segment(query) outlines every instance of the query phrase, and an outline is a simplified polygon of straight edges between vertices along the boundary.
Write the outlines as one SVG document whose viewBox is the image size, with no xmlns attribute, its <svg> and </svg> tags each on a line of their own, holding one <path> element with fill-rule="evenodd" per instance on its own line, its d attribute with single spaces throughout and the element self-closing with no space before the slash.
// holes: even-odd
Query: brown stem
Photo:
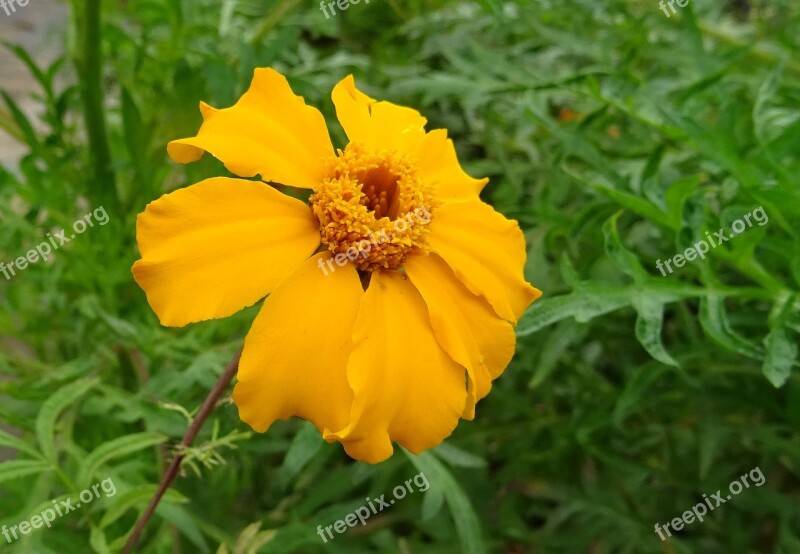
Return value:
<svg viewBox="0 0 800 554">
<path fill-rule="evenodd" d="M 238 370 L 238 366 L 242 351 L 240 349 L 228 365 L 204 402 L 197 415 L 192 422 L 182 440 L 181 444 L 185 447 L 190 447 L 208 417 L 213 411 L 220 397 Z M 177 453 L 163 477 L 159 487 L 146 509 L 139 519 L 121 554 L 130 554 L 137 541 L 160 501 L 179 471 L 181 463 L 184 458 L 183 454 Z"/>
</svg>

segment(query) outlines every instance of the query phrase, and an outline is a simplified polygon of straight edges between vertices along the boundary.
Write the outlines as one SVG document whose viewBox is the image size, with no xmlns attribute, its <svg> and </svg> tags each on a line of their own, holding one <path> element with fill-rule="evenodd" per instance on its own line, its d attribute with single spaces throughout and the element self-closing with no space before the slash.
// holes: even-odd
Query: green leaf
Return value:
<svg viewBox="0 0 800 554">
<path fill-rule="evenodd" d="M 546 127 L 553 135 L 557 137 L 568 154 L 584 161 L 593 167 L 611 183 L 620 187 L 625 185 L 626 179 L 618 173 L 607 157 L 597 150 L 593 143 L 588 140 L 582 133 L 571 133 L 556 125 L 552 118 L 547 116 L 538 108 L 531 103 L 527 108 L 524 113 Z M 594 185 L 590 184 L 580 175 L 571 171 L 565 164 L 562 169 L 568 174 L 586 186 L 594 189 Z"/>
<path fill-rule="evenodd" d="M 796 342 L 791 339 L 789 330 L 785 327 L 781 326 L 771 330 L 764 341 L 766 348 L 766 355 L 762 369 L 763 373 L 772 384 L 777 388 L 783 386 L 790 375 L 792 367 L 796 362 L 798 354 L 798 347 Z"/>
<path fill-rule="evenodd" d="M 78 492 L 71 494 L 65 494 L 44 501 L 32 508 L 27 510 L 26 514 L 39 514 L 43 512 L 47 509 L 52 509 L 56 503 L 56 505 L 71 498 L 73 505 L 77 505 L 80 501 Z"/>
<path fill-rule="evenodd" d="M 755 136 L 762 143 L 768 143 L 797 121 L 800 114 L 794 106 L 780 106 L 777 100 L 785 68 L 785 60 L 782 60 L 761 84 L 753 109 L 753 123 Z"/>
<path fill-rule="evenodd" d="M 434 519 L 441 511 L 444 505 L 445 501 L 443 490 L 440 488 L 431 488 L 424 494 L 421 510 L 421 518 L 423 522 L 428 522 Z"/>
<path fill-rule="evenodd" d="M 520 319 L 517 329 L 517 336 L 526 336 L 554 323 L 573 316 L 578 323 L 585 323 L 596 317 L 621 308 L 632 305 L 634 296 L 639 295 L 651 295 L 653 299 L 663 303 L 675 302 L 681 299 L 701 296 L 708 291 L 691 285 L 672 282 L 661 282 L 659 278 L 653 278 L 646 283 L 639 285 L 628 285 L 597 283 L 582 283 L 571 293 L 555 297 L 542 299 L 534 303 Z"/>
<path fill-rule="evenodd" d="M 0 483 L 11 480 L 20 478 L 25 476 L 39 473 L 53 469 L 52 465 L 46 461 L 36 460 L 14 460 L 6 462 L 0 464 Z"/>
<path fill-rule="evenodd" d="M 541 299 L 533 304 L 520 319 L 516 333 L 520 337 L 535 333 L 541 329 L 566 318 L 573 317 L 580 323 L 585 323 L 596 317 L 624 307 L 630 305 L 630 292 L 627 288 L 620 288 L 609 285 L 594 284 L 584 286 L 580 289 L 565 295 Z"/>
<path fill-rule="evenodd" d="M 640 215 L 654 223 L 669 229 L 677 230 L 679 227 L 669 216 L 652 203 L 634 194 L 617 189 L 608 186 L 590 182 L 581 175 L 564 166 L 564 171 L 577 181 L 586 186 L 607 197 L 622 207 Z"/>
<path fill-rule="evenodd" d="M 162 433 L 144 432 L 118 438 L 102 445 L 89 454 L 79 466 L 76 482 L 79 486 L 84 487 L 91 485 L 90 481 L 101 466 L 110 460 L 126 456 L 154 445 L 162 443 L 167 439 Z"/>
<path fill-rule="evenodd" d="M 76 401 L 100 381 L 96 378 L 83 379 L 62 388 L 45 401 L 37 417 L 35 426 L 37 438 L 43 454 L 46 459 L 54 462 L 56 458 L 55 435 L 55 424 L 61 412 Z"/>
<path fill-rule="evenodd" d="M 404 449 L 403 450 L 417 469 L 424 474 L 430 484 L 430 491 L 438 488 L 443 495 L 449 507 L 461 545 L 461 552 L 465 554 L 484 554 L 488 552 L 483 540 L 480 521 L 476 514 L 466 494 L 446 466 L 439 461 L 432 452 L 428 451 L 415 456 Z"/>
<path fill-rule="evenodd" d="M 25 64 L 34 77 L 42 87 L 44 92 L 50 95 L 52 92 L 52 79 L 41 70 L 27 51 L 22 47 L 6 41 L 2 41 L 1 44 L 10 50 L 21 62 Z"/>
<path fill-rule="evenodd" d="M 113 503 L 104 514 L 99 523 L 101 529 L 105 528 L 116 521 L 130 509 L 139 505 L 144 507 L 148 501 L 152 498 L 158 489 L 158 485 L 143 485 L 134 488 L 116 497 Z M 176 491 L 169 489 L 165 493 L 161 501 L 175 504 L 188 502 L 186 498 Z"/>
<path fill-rule="evenodd" d="M 677 229 L 681 227 L 683 216 L 683 206 L 687 198 L 698 188 L 701 179 L 700 175 L 692 175 L 674 182 L 669 186 L 664 195 L 665 202 L 667 210 L 674 223 L 674 228 Z"/>
<path fill-rule="evenodd" d="M 305 422 L 294 438 L 285 458 L 280 472 L 285 478 L 290 480 L 297 476 L 305 466 L 319 451 L 325 443 L 322 439 L 319 433 L 312 423 Z"/>
<path fill-rule="evenodd" d="M 103 530 L 94 525 L 91 525 L 90 540 L 90 545 L 96 554 L 111 554 L 107 540 Z"/>
<path fill-rule="evenodd" d="M 479 3 L 486 12 L 491 13 L 497 15 L 502 13 L 503 8 L 503 4 L 501 0 L 478 0 Z"/>
<path fill-rule="evenodd" d="M 603 226 L 603 232 L 606 252 L 615 267 L 639 283 L 644 280 L 649 276 L 646 270 L 642 266 L 637 256 L 624 247 L 620 238 L 617 227 L 617 221 L 623 212 L 619 211 L 611 217 L 607 219 Z"/>
<path fill-rule="evenodd" d="M 701 325 L 708 336 L 730 351 L 759 361 L 763 359 L 763 351 L 759 346 L 735 333 L 731 328 L 724 305 L 724 297 L 710 293 L 701 298 L 699 317 Z"/>
<path fill-rule="evenodd" d="M 202 532 L 198 526 L 190 512 L 180 506 L 173 504 L 159 504 L 156 513 L 164 519 L 172 524 L 180 530 L 184 537 L 197 547 L 199 551 L 205 553 L 210 551 Z"/>
<path fill-rule="evenodd" d="M 261 548 L 272 540 L 276 534 L 276 530 L 261 531 L 261 523 L 257 522 L 250 525 L 244 529 L 237 539 L 233 550 L 233 554 L 255 554 L 262 551 Z"/>
<path fill-rule="evenodd" d="M 533 366 L 532 375 L 528 383 L 528 389 L 534 389 L 544 382 L 558 365 L 563 362 L 564 357 L 575 344 L 580 342 L 586 336 L 587 328 L 578 324 L 573 320 L 566 320 L 560 322 L 552 327 L 545 342 L 549 346 L 542 349 L 536 362 Z"/>
<path fill-rule="evenodd" d="M 638 341 L 653 358 L 665 364 L 678 367 L 678 363 L 669 355 L 662 343 L 661 335 L 665 304 L 652 296 L 645 294 L 633 295 L 633 306 L 638 315 L 635 327 L 635 334 Z"/>
<path fill-rule="evenodd" d="M 433 449 L 434 453 L 452 466 L 470 468 L 485 468 L 487 464 L 486 460 L 468 452 L 451 445 L 445 442 Z"/>
<path fill-rule="evenodd" d="M 650 181 L 655 181 L 662 163 L 666 149 L 666 144 L 659 144 L 651 154 L 648 159 L 646 164 L 641 173 L 640 180 L 643 184 Z"/>
<path fill-rule="evenodd" d="M 41 148 L 40 142 L 30 121 L 16 102 L 6 92 L 2 91 L 0 95 L 3 99 L 26 143 L 34 152 L 39 152 Z"/>
<path fill-rule="evenodd" d="M 667 372 L 673 371 L 666 366 L 653 363 L 644 366 L 640 370 L 633 373 L 626 381 L 622 390 L 616 399 L 612 419 L 615 426 L 622 426 L 626 418 L 641 411 L 649 410 L 652 393 L 651 387 Z"/>
<path fill-rule="evenodd" d="M 44 459 L 42 453 L 22 440 L 1 429 L 0 430 L 0 446 L 12 448 L 16 450 L 30 455 L 38 459 Z"/>
</svg>

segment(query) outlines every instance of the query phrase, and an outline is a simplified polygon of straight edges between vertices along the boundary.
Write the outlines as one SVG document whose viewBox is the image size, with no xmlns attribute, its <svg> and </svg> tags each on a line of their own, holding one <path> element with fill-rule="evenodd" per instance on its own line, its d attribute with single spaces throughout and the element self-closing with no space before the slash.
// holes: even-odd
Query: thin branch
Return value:
<svg viewBox="0 0 800 554">
<path fill-rule="evenodd" d="M 191 446 L 206 420 L 215 408 L 219 399 L 237 372 L 241 353 L 241 348 L 228 365 L 201 407 L 199 412 L 192 422 L 182 440 L 181 444 L 185 447 Z M 164 475 L 158 489 L 138 521 L 123 550 L 122 554 L 130 554 L 145 527 L 163 496 L 178 473 L 181 463 L 185 456 L 178 452 Z"/>
</svg>

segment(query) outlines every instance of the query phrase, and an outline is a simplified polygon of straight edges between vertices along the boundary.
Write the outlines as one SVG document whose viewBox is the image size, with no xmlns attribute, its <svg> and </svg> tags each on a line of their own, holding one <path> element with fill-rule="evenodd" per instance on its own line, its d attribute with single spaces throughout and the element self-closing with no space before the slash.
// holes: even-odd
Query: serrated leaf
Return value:
<svg viewBox="0 0 800 554">
<path fill-rule="evenodd" d="M 90 453 L 79 466 L 76 482 L 82 487 L 90 485 L 90 481 L 101 466 L 110 460 L 128 455 L 157 444 L 163 443 L 167 438 L 162 434 L 150 432 L 144 432 L 118 438 L 102 445 Z"/>
<path fill-rule="evenodd" d="M 424 474 L 430 485 L 429 491 L 439 488 L 448 506 L 454 521 L 456 530 L 461 546 L 460 551 L 465 554 L 486 554 L 488 551 L 484 543 L 481 531 L 482 527 L 480 522 L 467 495 L 445 465 L 430 451 L 417 455 L 413 455 L 404 449 L 405 453 L 417 469 Z"/>
<path fill-rule="evenodd" d="M 90 389 L 98 383 L 99 379 L 91 378 L 78 381 L 62 388 L 45 401 L 39 413 L 35 424 L 37 439 L 45 459 L 55 462 L 56 457 L 55 438 L 55 424 L 62 411 L 75 402 Z"/>
<path fill-rule="evenodd" d="M 703 296 L 708 291 L 692 285 L 670 282 L 662 282 L 657 278 L 652 278 L 647 283 L 639 285 L 627 285 L 596 283 L 582 283 L 571 293 L 560 296 L 542 299 L 534 303 L 520 319 L 517 329 L 517 336 L 526 336 L 565 318 L 572 317 L 579 323 L 585 323 L 600 315 L 631 305 L 633 296 L 640 294 L 646 294 L 663 303 L 670 303 L 686 298 Z"/>
<path fill-rule="evenodd" d="M 532 334 L 543 328 L 568 317 L 574 317 L 577 322 L 585 323 L 598 316 L 630 305 L 630 290 L 603 285 L 587 285 L 579 290 L 562 296 L 541 299 L 533 304 L 525 313 L 520 320 L 516 332 L 519 337 Z"/>
</svg>

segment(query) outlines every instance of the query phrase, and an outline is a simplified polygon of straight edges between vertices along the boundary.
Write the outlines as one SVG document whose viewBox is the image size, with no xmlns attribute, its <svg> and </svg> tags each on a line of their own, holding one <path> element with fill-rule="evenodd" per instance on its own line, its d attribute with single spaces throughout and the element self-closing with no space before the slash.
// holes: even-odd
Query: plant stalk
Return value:
<svg viewBox="0 0 800 554">
<path fill-rule="evenodd" d="M 76 21 L 78 26 L 79 42 L 76 64 L 81 83 L 81 91 L 84 108 L 84 121 L 88 137 L 93 171 L 93 181 L 91 189 L 96 190 L 103 199 L 110 195 L 116 200 L 116 179 L 112 168 L 105 114 L 103 77 L 102 27 L 101 23 L 102 11 L 102 0 L 85 0 L 85 2 L 73 2 L 73 7 L 76 11 Z"/>
<path fill-rule="evenodd" d="M 239 362 L 242 351 L 241 348 L 233 358 L 224 371 L 204 402 L 180 443 L 185 447 L 190 447 L 206 420 L 215 408 L 220 397 L 238 371 Z M 177 475 L 184 458 L 183 454 L 177 453 L 164 475 L 158 489 L 145 510 L 142 514 L 122 551 L 122 554 L 130 554 L 132 550 L 163 496 L 166 492 Z"/>
</svg>

